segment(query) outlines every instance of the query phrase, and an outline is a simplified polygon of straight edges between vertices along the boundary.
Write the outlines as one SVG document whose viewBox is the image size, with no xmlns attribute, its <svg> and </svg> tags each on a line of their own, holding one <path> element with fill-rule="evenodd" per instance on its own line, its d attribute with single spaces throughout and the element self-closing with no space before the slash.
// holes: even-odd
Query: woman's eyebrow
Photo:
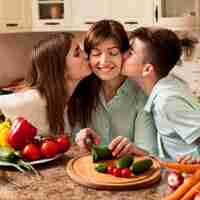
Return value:
<svg viewBox="0 0 200 200">
<path fill-rule="evenodd" d="M 111 46 L 113 47 L 109 47 L 108 50 L 115 49 L 113 48 L 119 49 L 119 47 L 117 46 Z"/>
</svg>

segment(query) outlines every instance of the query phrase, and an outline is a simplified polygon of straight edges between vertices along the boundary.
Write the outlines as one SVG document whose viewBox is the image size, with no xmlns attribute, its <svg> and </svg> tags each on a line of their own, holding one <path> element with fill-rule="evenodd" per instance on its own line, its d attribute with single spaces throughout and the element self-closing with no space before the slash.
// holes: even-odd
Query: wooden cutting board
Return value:
<svg viewBox="0 0 200 200">
<path fill-rule="evenodd" d="M 81 156 L 70 160 L 67 164 L 67 172 L 70 178 L 77 183 L 82 185 L 85 186 L 97 189 L 110 190 L 136 189 L 141 188 L 149 187 L 153 184 L 160 180 L 161 176 L 160 167 L 159 162 L 154 159 L 151 158 L 153 162 L 153 166 L 149 170 L 142 174 L 138 176 L 132 175 L 132 176 L 128 178 L 116 177 L 112 175 L 97 172 L 94 168 L 94 162 L 93 164 L 91 155 L 84 155 L 86 156 Z M 149 157 L 135 157 L 135 161 L 148 158 Z M 114 162 L 114 160 L 111 160 L 110 163 Z"/>
</svg>

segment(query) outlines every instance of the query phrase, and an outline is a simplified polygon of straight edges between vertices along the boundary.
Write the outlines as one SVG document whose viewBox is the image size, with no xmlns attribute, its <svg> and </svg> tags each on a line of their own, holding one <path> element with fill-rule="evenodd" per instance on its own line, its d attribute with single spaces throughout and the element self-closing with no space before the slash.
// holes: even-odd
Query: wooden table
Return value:
<svg viewBox="0 0 200 200">
<path fill-rule="evenodd" d="M 23 174 L 13 169 L 9 169 L 0 171 L 0 200 L 102 200 L 106 200 L 110 199 L 121 200 L 160 200 L 164 193 L 166 189 L 165 179 L 162 179 L 161 181 L 150 188 L 146 189 L 135 190 L 121 191 L 105 191 L 92 189 L 81 186 L 73 182 L 68 176 L 66 172 L 66 164 L 69 159 L 80 154 L 79 150 L 77 146 L 73 146 L 70 151 L 67 152 L 66 155 L 59 159 L 48 163 L 35 166 L 40 173 L 42 175 L 38 177 L 33 175 L 27 174 Z"/>
</svg>

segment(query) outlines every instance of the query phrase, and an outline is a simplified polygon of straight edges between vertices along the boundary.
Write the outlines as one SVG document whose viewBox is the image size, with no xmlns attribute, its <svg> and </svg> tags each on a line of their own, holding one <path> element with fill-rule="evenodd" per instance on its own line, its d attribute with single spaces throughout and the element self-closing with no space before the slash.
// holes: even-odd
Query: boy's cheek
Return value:
<svg viewBox="0 0 200 200">
<path fill-rule="evenodd" d="M 125 52 L 122 57 L 123 62 L 127 60 L 129 56 L 129 53 L 127 52 Z"/>
</svg>

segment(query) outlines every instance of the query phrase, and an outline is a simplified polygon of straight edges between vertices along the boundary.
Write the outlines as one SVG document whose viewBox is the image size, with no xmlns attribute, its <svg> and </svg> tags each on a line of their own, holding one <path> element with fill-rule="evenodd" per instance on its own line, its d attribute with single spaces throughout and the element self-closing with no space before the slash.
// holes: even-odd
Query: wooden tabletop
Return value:
<svg viewBox="0 0 200 200">
<path fill-rule="evenodd" d="M 70 158 L 80 155 L 79 149 L 74 145 L 66 154 L 66 155 L 59 159 L 48 163 L 35 166 L 36 169 L 40 172 L 41 176 L 36 176 L 28 174 L 23 174 L 13 169 L 6 169 L 0 171 L 0 200 L 84 200 L 106 200 L 110 199 L 121 200 L 131 200 L 135 199 L 140 200 L 160 200 L 166 190 L 165 177 L 158 183 L 147 189 L 133 190 L 122 191 L 118 191 L 96 190 L 81 186 L 73 182 L 68 176 L 66 172 L 66 164 Z"/>
</svg>

